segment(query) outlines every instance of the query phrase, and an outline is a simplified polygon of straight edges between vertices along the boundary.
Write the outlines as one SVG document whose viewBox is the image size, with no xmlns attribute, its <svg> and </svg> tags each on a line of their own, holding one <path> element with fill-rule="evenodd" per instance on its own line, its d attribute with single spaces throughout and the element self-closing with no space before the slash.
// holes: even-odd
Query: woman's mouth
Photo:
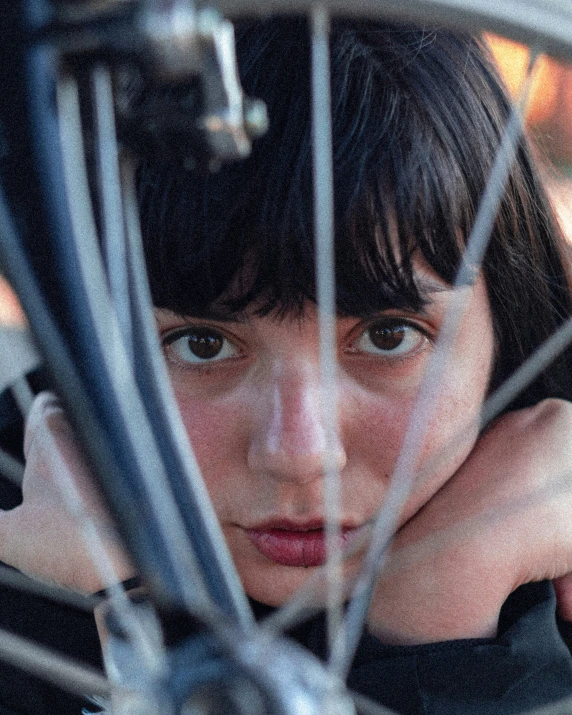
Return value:
<svg viewBox="0 0 572 715">
<path fill-rule="evenodd" d="M 270 527 L 247 529 L 246 534 L 259 552 L 272 561 L 281 565 L 295 567 L 315 567 L 323 565 L 327 559 L 326 532 L 323 526 L 311 528 L 298 526 Z M 343 526 L 340 531 L 340 549 L 344 546 L 347 542 L 359 529 Z"/>
</svg>

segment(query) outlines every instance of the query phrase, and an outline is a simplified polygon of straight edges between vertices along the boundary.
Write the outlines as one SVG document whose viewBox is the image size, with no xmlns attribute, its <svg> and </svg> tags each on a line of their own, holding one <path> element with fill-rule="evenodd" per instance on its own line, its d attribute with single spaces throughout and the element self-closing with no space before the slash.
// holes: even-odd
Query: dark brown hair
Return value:
<svg viewBox="0 0 572 715">
<path fill-rule="evenodd" d="M 340 315 L 368 316 L 389 306 L 419 308 L 423 301 L 413 279 L 411 256 L 418 251 L 445 281 L 453 282 L 464 244 L 472 226 L 511 107 L 481 43 L 468 35 L 368 22 L 340 21 L 333 24 L 331 39 L 334 162 L 337 304 Z M 216 174 L 188 173 L 171 165 L 147 164 L 141 168 L 139 184 L 143 230 L 154 303 L 184 315 L 199 315 L 214 305 L 231 316 L 255 302 L 259 314 L 300 312 L 305 301 L 315 301 L 309 65 L 309 39 L 304 21 L 292 19 L 255 22 L 239 26 L 237 40 L 241 76 L 246 92 L 267 102 L 271 128 L 246 161 L 226 166 Z M 571 302 L 560 246 L 561 238 L 523 139 L 497 217 L 483 268 L 493 315 L 498 357 L 492 387 L 500 383 L 571 314 Z M 547 396 L 569 395 L 569 359 L 565 354 L 514 403 L 529 404 Z"/>
</svg>

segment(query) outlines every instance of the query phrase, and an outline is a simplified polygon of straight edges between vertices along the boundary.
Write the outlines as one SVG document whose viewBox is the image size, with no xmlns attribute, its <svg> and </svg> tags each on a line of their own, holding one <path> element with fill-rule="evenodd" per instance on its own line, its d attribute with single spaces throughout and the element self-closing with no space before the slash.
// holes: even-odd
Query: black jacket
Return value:
<svg viewBox="0 0 572 715">
<path fill-rule="evenodd" d="M 520 587 L 507 601 L 502 611 L 499 634 L 495 639 L 463 640 L 417 646 L 385 646 L 372 636 L 363 637 L 349 677 L 349 687 L 399 712 L 414 715 L 509 715 L 572 696 L 572 658 L 558 630 L 553 589 L 547 581 Z M 8 589 L 0 589 L 0 626 L 29 637 L 89 664 L 101 667 L 100 648 L 94 621 L 90 614 L 55 605 L 45 599 L 17 593 Z M 88 702 L 42 682 L 11 666 L 0 664 L 0 715 L 79 715 L 85 707 L 89 713 L 99 709 Z M 324 618 L 318 617 L 296 629 L 291 635 L 320 656 L 325 651 Z M 254 605 L 257 611 L 264 612 L 265 608 Z"/>
</svg>

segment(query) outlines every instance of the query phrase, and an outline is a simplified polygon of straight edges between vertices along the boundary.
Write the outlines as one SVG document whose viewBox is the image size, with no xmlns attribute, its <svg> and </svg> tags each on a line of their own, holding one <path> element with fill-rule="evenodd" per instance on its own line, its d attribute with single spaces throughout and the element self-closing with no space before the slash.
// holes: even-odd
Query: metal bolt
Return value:
<svg viewBox="0 0 572 715">
<path fill-rule="evenodd" d="M 266 106 L 263 101 L 254 99 L 246 99 L 244 105 L 244 117 L 245 127 L 250 137 L 255 138 L 261 137 L 267 132 L 268 126 L 268 115 Z"/>
<path fill-rule="evenodd" d="M 198 13 L 198 29 L 203 38 L 208 39 L 212 39 L 223 23 L 223 19 L 219 12 L 213 8 L 202 8 Z"/>
</svg>

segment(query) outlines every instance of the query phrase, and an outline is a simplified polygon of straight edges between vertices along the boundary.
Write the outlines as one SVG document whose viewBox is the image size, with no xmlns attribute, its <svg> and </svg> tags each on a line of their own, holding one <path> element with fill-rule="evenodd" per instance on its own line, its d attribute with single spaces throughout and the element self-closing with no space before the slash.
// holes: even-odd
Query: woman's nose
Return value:
<svg viewBox="0 0 572 715">
<path fill-rule="evenodd" d="M 314 366 L 297 365 L 277 370 L 262 388 L 255 409 L 255 417 L 249 446 L 248 465 L 251 470 L 280 480 L 306 483 L 322 476 L 326 465 L 337 467 L 340 471 L 346 464 L 346 453 L 338 437 L 330 438 L 324 423 L 319 373 Z"/>
</svg>

